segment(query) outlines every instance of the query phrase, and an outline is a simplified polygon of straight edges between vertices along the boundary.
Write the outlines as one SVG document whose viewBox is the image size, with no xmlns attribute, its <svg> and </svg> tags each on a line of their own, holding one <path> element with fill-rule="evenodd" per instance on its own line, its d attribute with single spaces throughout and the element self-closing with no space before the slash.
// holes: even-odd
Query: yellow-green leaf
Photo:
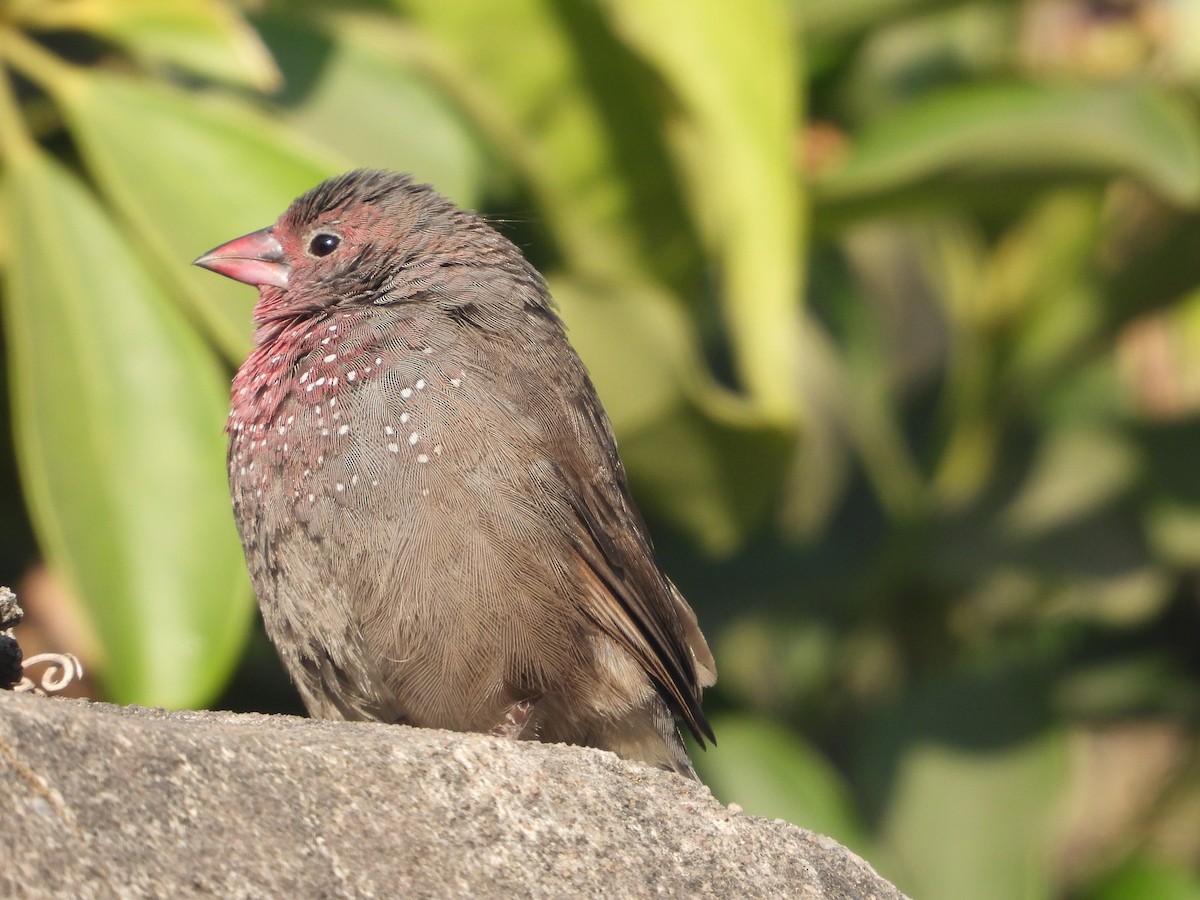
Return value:
<svg viewBox="0 0 1200 900">
<path fill-rule="evenodd" d="M 18 21 L 35 29 L 69 29 L 91 33 L 125 47 L 135 58 L 150 66 L 167 64 L 204 76 L 265 91 L 278 87 L 280 77 L 272 59 L 255 32 L 244 20 L 234 4 L 217 0 L 77 0 L 72 2 L 26 4 Z"/>
<path fill-rule="evenodd" d="M 32 152 L 11 161 L 2 187 L 7 216 L 21 227 L 12 229 L 3 307 L 16 442 L 22 481 L 42 548 L 84 603 L 104 653 L 102 679 L 112 699 L 177 708 L 210 701 L 226 680 L 242 644 L 251 609 L 249 588 L 232 520 L 223 470 L 223 426 L 228 392 L 216 360 L 160 286 L 146 272 L 94 198 L 72 174 L 47 157 Z"/>
<path fill-rule="evenodd" d="M 192 259 L 221 242 L 273 223 L 295 196 L 348 165 L 312 146 L 280 124 L 235 103 L 212 97 L 190 95 L 158 84 L 94 72 L 55 86 L 88 168 L 116 208 L 128 219 L 232 360 L 241 360 L 249 346 L 252 292 L 190 266 Z"/>
<path fill-rule="evenodd" d="M 680 103 L 683 113 L 672 125 L 679 160 L 687 173 L 698 216 L 722 269 L 724 304 L 736 362 L 744 386 L 769 416 L 781 422 L 794 422 L 798 413 L 798 310 L 801 288 L 802 197 L 795 162 L 799 104 L 796 42 L 791 39 L 789 10 L 779 0 L 752 0 L 733 6 L 717 0 L 609 0 L 604 5 L 617 32 L 659 72 Z"/>
</svg>

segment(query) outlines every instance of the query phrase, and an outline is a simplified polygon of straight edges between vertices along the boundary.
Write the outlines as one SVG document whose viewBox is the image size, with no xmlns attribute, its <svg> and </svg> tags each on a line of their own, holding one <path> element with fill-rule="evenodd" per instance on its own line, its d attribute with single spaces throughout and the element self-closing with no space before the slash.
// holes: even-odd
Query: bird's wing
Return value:
<svg viewBox="0 0 1200 900">
<path fill-rule="evenodd" d="M 575 536 L 575 548 L 592 589 L 586 592 L 586 614 L 610 637 L 640 664 L 703 747 L 705 738 L 716 741 L 701 705 L 701 688 L 715 681 L 715 666 L 692 613 L 653 561 L 648 545 L 633 523 L 606 504 L 598 491 L 581 488 L 576 494 L 575 508 L 581 527 Z"/>
<path fill-rule="evenodd" d="M 701 707 L 701 689 L 715 682 L 715 664 L 691 609 L 655 563 L 647 530 L 628 493 L 628 487 L 609 424 L 592 385 L 576 357 L 578 380 L 572 379 L 575 396 L 568 401 L 575 416 L 570 417 L 574 440 L 562 441 L 559 452 L 571 456 L 559 470 L 574 517 L 569 534 L 582 567 L 582 575 L 589 583 L 585 612 L 611 638 L 637 661 L 702 745 L 705 738 L 716 741 Z"/>
</svg>

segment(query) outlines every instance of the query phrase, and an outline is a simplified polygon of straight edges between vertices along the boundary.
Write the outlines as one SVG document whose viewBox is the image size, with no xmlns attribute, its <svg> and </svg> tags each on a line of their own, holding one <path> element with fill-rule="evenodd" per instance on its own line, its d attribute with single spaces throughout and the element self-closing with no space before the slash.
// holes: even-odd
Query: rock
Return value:
<svg viewBox="0 0 1200 900">
<path fill-rule="evenodd" d="M 0 895 L 7 897 L 492 897 L 639 897 L 644 896 L 838 898 L 899 898 L 903 896 L 856 856 L 833 841 L 792 825 L 747 816 L 718 803 L 704 786 L 599 751 L 403 727 L 213 712 L 169 712 L 0 692 L 0 836 L 7 850 L 0 871 Z"/>
</svg>

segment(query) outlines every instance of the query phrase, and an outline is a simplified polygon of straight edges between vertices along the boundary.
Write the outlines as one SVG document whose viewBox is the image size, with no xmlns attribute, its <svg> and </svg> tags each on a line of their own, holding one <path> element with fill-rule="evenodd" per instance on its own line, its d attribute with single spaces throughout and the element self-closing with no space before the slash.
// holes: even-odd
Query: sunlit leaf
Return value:
<svg viewBox="0 0 1200 900">
<path fill-rule="evenodd" d="M 854 32 L 885 24 L 892 20 L 924 11 L 932 7 L 949 5 L 955 0 L 791 0 L 790 4 L 796 11 L 796 15 L 804 30 L 806 38 L 815 45 L 821 42 L 845 37 Z"/>
<path fill-rule="evenodd" d="M 627 53 L 608 36 L 598 12 L 589 4 L 549 4 L 536 0 L 512 0 L 501 5 L 484 0 L 395 0 L 427 34 L 445 48 L 441 58 L 431 64 L 432 71 L 496 151 L 527 185 L 539 205 L 538 215 L 568 267 L 590 276 L 625 277 L 679 256 L 679 235 L 686 234 L 672 172 L 667 167 L 651 97 L 652 81 L 632 66 Z M 520 47 L 520 65 L 514 65 L 511 48 Z M 648 230 L 646 222 L 662 223 Z"/>
<path fill-rule="evenodd" d="M 744 424 L 735 427 L 712 419 L 690 401 L 672 407 L 654 421 L 621 437 L 621 452 L 639 498 L 650 511 L 682 526 L 712 554 L 730 554 L 763 520 L 778 501 L 782 466 L 792 450 L 794 439 L 790 433 L 769 424 Z"/>
<path fill-rule="evenodd" d="M 1064 737 L 1048 725 L 1046 683 L 1039 677 L 1016 673 L 951 679 L 911 692 L 878 718 L 859 741 L 859 786 L 865 786 L 880 823 L 881 853 L 874 859 L 878 868 L 910 896 L 939 900 L 959 900 L 965 891 L 978 900 L 1016 900 L 1051 896 L 1052 874 L 1047 846 L 1066 784 L 1066 758 Z"/>
<path fill-rule="evenodd" d="M 1099 86 L 985 82 L 946 90 L 922 99 L 864 129 L 845 165 L 815 185 L 818 200 L 828 204 L 858 201 L 918 185 L 936 192 L 939 178 L 1010 179 L 1016 176 L 1103 177 L 1126 175 L 1139 179 L 1174 203 L 1189 206 L 1200 202 L 1200 129 L 1194 116 L 1167 95 L 1149 86 L 1111 85 Z"/>
<path fill-rule="evenodd" d="M 1200 900 L 1200 879 L 1195 872 L 1181 866 L 1175 866 L 1143 856 L 1133 858 L 1103 881 L 1078 895 L 1081 900 L 1182 900 Z"/>
<path fill-rule="evenodd" d="M 605 4 L 615 28 L 662 76 L 684 111 L 671 125 L 678 157 L 689 177 L 689 195 L 722 270 L 724 307 L 736 364 L 745 387 L 768 414 L 782 422 L 793 421 L 799 412 L 797 310 L 799 302 L 803 200 L 794 163 L 798 109 L 796 44 L 789 40 L 786 6 L 774 0 L 753 0 L 739 5 L 737 16 L 718 0 L 610 0 Z"/>
<path fill-rule="evenodd" d="M 1017 535 L 1034 537 L 1088 516 L 1129 488 L 1137 474 L 1137 458 L 1131 446 L 1117 433 L 1108 429 L 1086 427 L 1064 428 L 1052 430 L 1040 444 L 1029 475 L 1019 493 L 999 516 L 999 524 Z"/>
<path fill-rule="evenodd" d="M 240 361 L 249 346 L 252 291 L 190 266 L 191 260 L 217 244 L 274 222 L 295 196 L 347 165 L 309 144 L 279 124 L 234 103 L 184 93 L 149 82 L 95 73 L 60 86 L 59 94 L 86 163 L 114 205 L 135 227 L 140 238 L 157 254 L 165 272 L 180 287 L 231 359 Z"/>
<path fill-rule="evenodd" d="M 431 184 L 459 204 L 470 208 L 478 205 L 487 167 L 480 143 L 459 112 L 429 78 L 404 57 L 403 49 L 417 38 L 394 18 L 379 16 L 362 17 L 344 14 L 316 25 L 290 12 L 262 19 L 258 24 L 284 72 L 287 87 L 277 99 L 285 120 L 302 133 L 335 150 L 358 166 L 404 170 Z M 322 60 L 319 69 L 313 65 L 314 58 Z"/>
<path fill-rule="evenodd" d="M 681 371 L 689 353 L 687 324 L 663 296 L 641 285 L 615 283 L 601 284 L 566 278 L 551 278 L 550 286 L 569 331 L 570 339 L 584 361 L 618 433 L 626 433 L 651 424 L 683 400 Z"/>
<path fill-rule="evenodd" d="M 33 155 L 10 162 L 4 185 L 8 215 L 22 226 L 11 233 L 4 308 L 17 448 L 28 503 L 49 560 L 83 600 L 104 651 L 102 678 L 111 697 L 120 701 L 176 707 L 205 703 L 223 685 L 241 648 L 251 608 L 249 590 L 230 511 L 223 470 L 223 423 L 228 392 L 216 360 L 134 255 L 88 192 L 72 175 L 45 157 Z"/>
<path fill-rule="evenodd" d="M 127 48 L 136 57 L 150 66 L 166 64 L 214 79 L 266 90 L 278 87 L 280 75 L 257 34 L 243 19 L 234 4 L 217 0 L 79 0 L 69 3 L 28 3 L 27 23 L 38 28 L 68 28 L 97 35 Z"/>
<path fill-rule="evenodd" d="M 850 794 L 837 772 L 821 754 L 796 734 L 771 721 L 745 716 L 723 715 L 715 718 L 712 723 L 719 740 L 718 746 L 694 755 L 694 762 L 703 779 L 723 803 L 736 802 L 747 814 L 782 819 L 831 837 L 861 852 L 866 852 L 867 841 L 854 810 Z"/>
</svg>

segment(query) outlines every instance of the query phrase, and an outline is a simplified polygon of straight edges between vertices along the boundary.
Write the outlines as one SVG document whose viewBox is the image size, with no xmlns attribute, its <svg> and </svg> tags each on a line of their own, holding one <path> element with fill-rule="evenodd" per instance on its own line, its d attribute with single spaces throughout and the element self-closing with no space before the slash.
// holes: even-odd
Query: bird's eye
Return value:
<svg viewBox="0 0 1200 900">
<path fill-rule="evenodd" d="M 313 237 L 309 245 L 309 253 L 314 256 L 319 257 L 325 256 L 333 252 L 339 245 L 341 239 L 336 235 L 328 233 L 320 233 Z"/>
</svg>

